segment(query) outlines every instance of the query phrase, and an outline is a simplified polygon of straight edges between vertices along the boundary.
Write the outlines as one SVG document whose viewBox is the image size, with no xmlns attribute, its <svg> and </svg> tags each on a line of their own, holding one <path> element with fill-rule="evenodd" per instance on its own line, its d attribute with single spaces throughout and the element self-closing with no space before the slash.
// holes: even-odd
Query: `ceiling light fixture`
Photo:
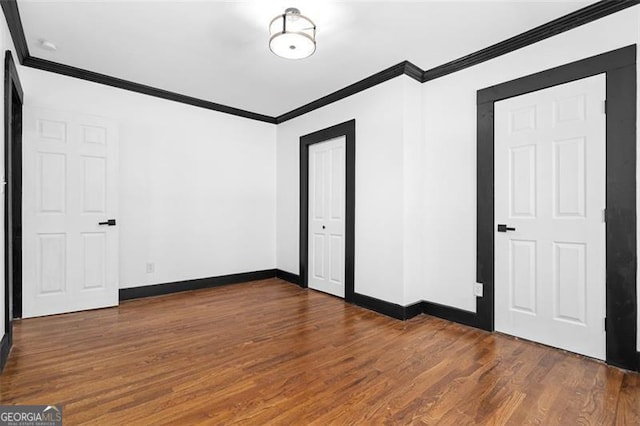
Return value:
<svg viewBox="0 0 640 426">
<path fill-rule="evenodd" d="M 316 48 L 316 26 L 310 19 L 300 14 L 299 10 L 295 8 L 287 8 L 283 14 L 276 17 L 272 20 L 269 27 L 270 35 L 269 47 L 272 52 L 278 56 L 288 59 L 302 59 L 308 57 L 314 53 Z"/>
</svg>

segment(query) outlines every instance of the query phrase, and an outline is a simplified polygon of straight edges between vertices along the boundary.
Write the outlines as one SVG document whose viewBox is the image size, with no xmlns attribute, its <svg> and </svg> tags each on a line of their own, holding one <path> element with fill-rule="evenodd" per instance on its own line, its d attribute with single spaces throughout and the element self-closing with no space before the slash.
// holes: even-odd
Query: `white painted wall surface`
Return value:
<svg viewBox="0 0 640 426">
<path fill-rule="evenodd" d="M 19 71 L 25 91 L 25 104 L 107 117 L 120 122 L 119 189 L 120 217 L 116 218 L 120 229 L 120 287 L 124 288 L 275 268 L 275 126 L 54 74 L 22 67 Z M 146 273 L 146 262 L 155 263 L 155 273 Z"/>
<path fill-rule="evenodd" d="M 279 125 L 277 131 L 277 268 L 298 274 L 299 267 L 299 137 L 356 118 L 355 287 L 356 292 L 398 304 L 404 304 L 403 265 L 403 214 L 403 132 L 404 88 L 408 77 L 399 77 L 345 99 Z"/>
<path fill-rule="evenodd" d="M 402 80 L 404 84 L 403 113 L 403 177 L 404 227 L 403 231 L 404 275 L 404 306 L 424 299 L 422 291 L 424 280 L 424 246 L 429 243 L 424 238 L 424 208 L 434 208 L 424 196 L 424 176 L 425 170 L 423 162 L 425 149 L 424 140 L 424 126 L 421 119 L 422 101 L 421 84 L 412 79 L 404 77 Z"/>
<path fill-rule="evenodd" d="M 636 43 L 639 39 L 638 7 L 634 7 L 484 63 L 424 84 L 422 88 L 423 99 L 424 145 L 424 194 L 425 200 L 424 219 L 424 273 L 421 294 L 427 300 L 475 312 L 475 299 L 471 288 L 475 281 L 476 217 L 476 92 L 480 89 Z"/>
</svg>

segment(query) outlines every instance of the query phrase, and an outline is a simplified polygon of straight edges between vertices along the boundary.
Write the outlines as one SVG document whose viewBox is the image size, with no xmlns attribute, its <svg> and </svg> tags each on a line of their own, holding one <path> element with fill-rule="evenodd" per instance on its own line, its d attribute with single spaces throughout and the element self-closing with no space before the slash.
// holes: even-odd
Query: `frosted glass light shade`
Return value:
<svg viewBox="0 0 640 426">
<path fill-rule="evenodd" d="M 270 34 L 270 39 L 269 46 L 271 51 L 278 56 L 288 59 L 302 59 L 308 57 L 314 53 L 316 48 L 315 34 L 316 30 L 315 24 L 308 18 L 299 14 L 299 10 L 292 8 L 288 8 L 285 13 L 274 18 L 269 26 Z"/>
</svg>

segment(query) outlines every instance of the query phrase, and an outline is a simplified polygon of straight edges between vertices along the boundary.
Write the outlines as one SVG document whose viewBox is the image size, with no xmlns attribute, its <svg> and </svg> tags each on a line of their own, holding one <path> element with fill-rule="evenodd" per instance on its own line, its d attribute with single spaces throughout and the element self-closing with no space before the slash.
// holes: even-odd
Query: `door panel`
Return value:
<svg viewBox="0 0 640 426">
<path fill-rule="evenodd" d="M 82 204 L 84 213 L 106 213 L 106 159 L 98 157 L 82 156 L 83 168 L 83 177 L 82 182 L 83 186 L 82 195 Z"/>
<path fill-rule="evenodd" d="M 536 311 L 536 287 L 537 283 L 536 278 L 536 241 L 510 240 L 510 276 L 511 310 L 518 311 L 535 315 Z"/>
<path fill-rule="evenodd" d="M 38 134 L 41 139 L 46 140 L 58 141 L 64 143 L 66 142 L 67 128 L 67 123 L 62 121 L 56 121 L 45 119 L 40 119 L 37 121 L 38 125 Z"/>
<path fill-rule="evenodd" d="M 312 275 L 315 279 L 324 280 L 325 278 L 324 256 L 325 252 L 324 246 L 325 238 L 325 234 L 313 234 L 313 243 L 312 250 L 309 252 L 312 253 L 313 259 L 311 271 Z"/>
<path fill-rule="evenodd" d="M 586 306 L 585 304 L 587 296 L 586 265 L 586 244 L 578 243 L 556 243 L 554 245 L 554 309 L 554 319 L 572 322 L 581 325 L 586 325 Z"/>
<path fill-rule="evenodd" d="M 331 245 L 331 254 L 330 277 L 331 282 L 338 285 L 343 284 L 344 270 L 344 255 L 343 251 L 344 243 L 344 239 L 342 235 L 337 235 L 334 234 L 330 235 Z"/>
<path fill-rule="evenodd" d="M 309 269 L 308 284 L 310 288 L 326 292 L 344 298 L 345 290 L 345 265 L 344 261 L 345 251 L 345 228 L 346 150 L 346 140 L 343 136 L 329 141 L 314 144 L 309 147 L 309 198 L 311 205 L 309 211 Z"/>
<path fill-rule="evenodd" d="M 330 178 L 331 178 L 330 195 L 331 221 L 344 221 L 345 207 L 345 170 L 346 166 L 345 159 L 345 146 L 340 144 L 331 149 Z"/>
<path fill-rule="evenodd" d="M 117 217 L 117 125 L 107 119 L 80 114 L 41 109 L 25 109 L 24 134 L 25 142 L 23 152 L 24 173 L 23 244 L 23 317 L 30 317 L 117 305 L 118 301 L 118 228 L 99 226 L 98 222 Z"/>
<path fill-rule="evenodd" d="M 40 182 L 37 187 L 40 213 L 64 213 L 66 206 L 66 178 L 67 174 L 66 161 L 66 154 L 58 153 L 41 152 L 39 155 L 39 167 L 38 174 Z"/>
<path fill-rule="evenodd" d="M 504 100 L 495 103 L 495 225 L 505 224 L 516 230 L 509 232 L 495 232 L 495 328 L 499 331 L 600 359 L 605 358 L 605 336 L 604 332 L 606 261 L 604 210 L 606 206 L 605 183 L 606 133 L 604 107 L 606 92 L 606 78 L 603 74 Z"/>
<path fill-rule="evenodd" d="M 554 184 L 553 188 L 554 192 L 554 211 L 556 217 L 565 217 L 584 218 L 586 205 L 585 186 L 585 137 L 565 140 L 554 141 L 553 161 L 554 167 Z"/>
<path fill-rule="evenodd" d="M 106 265 L 105 260 L 107 256 L 106 249 L 106 241 L 107 237 L 106 232 L 82 233 L 83 245 L 83 265 L 84 269 L 83 278 L 83 289 L 87 289 L 104 288 L 106 284 Z"/>
<path fill-rule="evenodd" d="M 509 169 L 511 189 L 510 217 L 535 217 L 536 205 L 536 149 L 535 145 L 527 145 L 510 148 L 510 160 Z"/>
<path fill-rule="evenodd" d="M 325 179 L 326 181 L 325 172 L 324 157 L 326 156 L 326 152 L 316 152 L 314 156 L 311 168 L 312 170 L 311 176 L 313 176 L 313 189 L 312 194 L 313 206 L 312 210 L 314 213 L 314 220 L 324 220 L 325 216 Z"/>
<path fill-rule="evenodd" d="M 39 271 L 38 280 L 40 293 L 36 296 L 45 296 L 53 294 L 57 295 L 66 293 L 66 266 L 67 262 L 66 249 L 66 234 L 38 234 L 39 255 L 38 258 Z"/>
</svg>

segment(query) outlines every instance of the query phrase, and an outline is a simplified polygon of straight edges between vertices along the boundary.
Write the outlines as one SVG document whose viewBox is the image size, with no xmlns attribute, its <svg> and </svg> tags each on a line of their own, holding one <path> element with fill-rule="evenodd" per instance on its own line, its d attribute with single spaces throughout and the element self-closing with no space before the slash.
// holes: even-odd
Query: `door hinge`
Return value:
<svg viewBox="0 0 640 426">
<path fill-rule="evenodd" d="M 606 99 L 604 101 L 604 114 L 607 114 L 608 108 L 608 103 Z"/>
<path fill-rule="evenodd" d="M 605 209 L 607 208 L 603 209 L 603 222 L 606 223 L 607 221 L 607 209 Z"/>
<path fill-rule="evenodd" d="M 607 320 L 606 316 L 603 320 L 604 324 L 604 331 L 607 332 Z"/>
</svg>

